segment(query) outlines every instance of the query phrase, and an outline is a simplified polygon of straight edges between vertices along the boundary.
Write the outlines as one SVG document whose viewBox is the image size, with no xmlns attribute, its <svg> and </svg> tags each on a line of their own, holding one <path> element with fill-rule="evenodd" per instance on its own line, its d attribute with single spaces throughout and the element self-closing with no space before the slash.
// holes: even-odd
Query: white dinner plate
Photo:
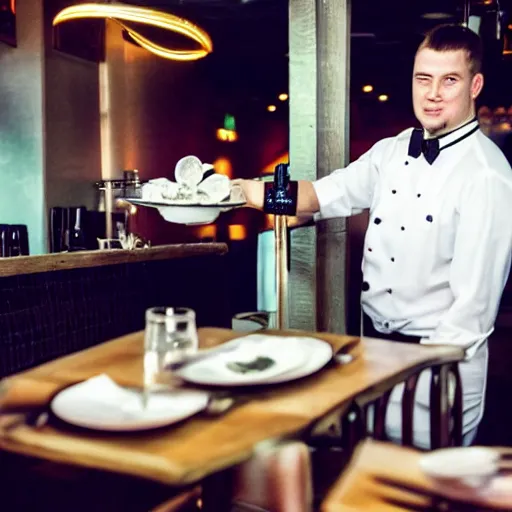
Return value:
<svg viewBox="0 0 512 512">
<path fill-rule="evenodd" d="M 51 410 L 60 419 L 70 424 L 91 429 L 105 431 L 133 431 L 144 430 L 162 427 L 178 422 L 199 412 L 206 407 L 209 399 L 208 394 L 202 391 L 180 389 L 151 393 L 147 407 L 143 409 L 141 391 L 120 387 L 106 375 L 101 375 L 65 389 L 54 398 L 51 404 Z"/>
<path fill-rule="evenodd" d="M 214 222 L 222 212 L 245 205 L 245 201 L 223 201 L 219 203 L 209 204 L 190 203 L 177 201 L 161 201 L 155 202 L 133 198 L 126 198 L 127 201 L 133 204 L 158 209 L 159 213 L 166 221 L 179 224 L 194 225 L 208 224 Z"/>
<path fill-rule="evenodd" d="M 287 337 L 254 334 L 232 341 L 219 347 L 219 355 L 210 357 L 205 360 L 190 364 L 175 372 L 179 377 L 188 382 L 200 385 L 219 386 L 248 386 L 272 384 L 292 381 L 312 374 L 320 370 L 332 359 L 333 353 L 332 347 L 325 341 L 308 337 Z M 270 357 L 276 364 L 267 370 L 242 374 L 236 373 L 228 369 L 227 364 L 238 361 L 245 363 L 258 357 Z M 258 351 L 257 343 L 252 347 L 250 357 L 247 352 L 234 350 L 226 351 L 228 346 L 240 346 L 249 339 L 261 338 L 262 342 Z M 270 348 L 272 343 L 274 348 Z"/>
<path fill-rule="evenodd" d="M 420 466 L 424 473 L 438 482 L 448 484 L 453 487 L 462 486 L 477 487 L 485 483 L 498 472 L 499 454 L 494 450 L 490 448 L 476 447 L 463 447 L 439 449 L 422 456 L 420 460 Z"/>
<path fill-rule="evenodd" d="M 125 201 L 138 205 L 156 208 L 167 207 L 200 208 L 232 208 L 241 206 L 245 204 L 245 201 L 229 201 L 229 200 L 216 203 L 191 203 L 184 200 L 180 201 L 163 200 L 159 201 L 150 201 L 139 198 L 125 198 Z"/>
</svg>

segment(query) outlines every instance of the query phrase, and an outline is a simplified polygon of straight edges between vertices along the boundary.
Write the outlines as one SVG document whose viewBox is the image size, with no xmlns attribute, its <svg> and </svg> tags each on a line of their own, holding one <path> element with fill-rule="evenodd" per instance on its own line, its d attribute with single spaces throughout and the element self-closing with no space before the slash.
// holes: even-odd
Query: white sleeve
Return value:
<svg viewBox="0 0 512 512">
<path fill-rule="evenodd" d="M 510 181 L 491 171 L 467 185 L 462 193 L 459 209 L 459 219 L 450 274 L 450 285 L 454 298 L 454 302 L 451 307 L 442 317 L 431 339 L 422 339 L 423 344 L 451 344 L 458 345 L 466 349 L 466 359 L 471 358 L 479 347 L 493 331 L 500 301 L 510 270 L 512 250 L 512 186 Z"/>
<path fill-rule="evenodd" d="M 335 170 L 329 175 L 314 182 L 313 184 L 320 206 L 320 211 L 315 215 L 315 220 L 350 216 L 370 207 L 378 174 L 378 169 L 382 155 L 389 139 L 384 139 L 376 144 L 356 161 L 350 164 L 346 168 Z"/>
</svg>

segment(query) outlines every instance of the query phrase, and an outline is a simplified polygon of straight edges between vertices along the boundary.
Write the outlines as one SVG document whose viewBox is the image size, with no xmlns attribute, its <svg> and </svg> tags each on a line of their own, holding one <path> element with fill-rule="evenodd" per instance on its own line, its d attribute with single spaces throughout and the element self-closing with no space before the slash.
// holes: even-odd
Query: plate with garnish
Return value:
<svg viewBox="0 0 512 512">
<path fill-rule="evenodd" d="M 210 351 L 208 357 L 199 357 L 197 361 L 185 365 L 174 373 L 184 380 L 195 384 L 213 386 L 247 386 L 286 382 L 307 376 L 319 370 L 331 360 L 333 355 L 332 348 L 327 342 L 314 338 L 252 334 L 235 340 Z"/>
</svg>

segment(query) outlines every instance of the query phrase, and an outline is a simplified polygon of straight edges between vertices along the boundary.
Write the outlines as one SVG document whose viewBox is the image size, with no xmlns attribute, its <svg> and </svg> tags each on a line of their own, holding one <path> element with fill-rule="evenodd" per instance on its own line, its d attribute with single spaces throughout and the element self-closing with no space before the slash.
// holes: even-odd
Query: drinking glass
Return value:
<svg viewBox="0 0 512 512">
<path fill-rule="evenodd" d="M 144 344 L 144 390 L 146 395 L 149 391 L 169 387 L 172 383 L 172 372 L 166 367 L 170 364 L 182 361 L 196 352 L 198 348 L 198 340 L 196 324 L 196 316 L 194 310 L 183 307 L 156 307 L 146 310 L 146 320 Z"/>
</svg>

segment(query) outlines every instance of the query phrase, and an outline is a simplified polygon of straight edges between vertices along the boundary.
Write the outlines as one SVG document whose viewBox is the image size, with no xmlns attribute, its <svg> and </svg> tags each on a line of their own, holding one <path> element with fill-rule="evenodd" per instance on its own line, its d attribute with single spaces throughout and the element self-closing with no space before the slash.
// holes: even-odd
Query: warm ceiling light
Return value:
<svg viewBox="0 0 512 512">
<path fill-rule="evenodd" d="M 382 94 L 378 96 L 378 100 L 381 102 L 385 102 L 388 101 L 389 98 L 388 95 L 384 94 Z"/>
<path fill-rule="evenodd" d="M 152 9 L 116 4 L 98 4 L 92 3 L 71 6 L 60 11 L 53 20 L 54 26 L 67 21 L 88 18 L 100 18 L 111 19 L 118 23 L 132 38 L 135 42 L 148 51 L 161 57 L 173 60 L 184 61 L 198 60 L 212 52 L 213 46 L 209 35 L 202 29 L 185 19 L 166 13 Z M 193 40 L 199 44 L 200 48 L 189 50 L 173 50 L 154 43 L 122 22 L 133 22 L 147 25 L 178 33 Z"/>
<path fill-rule="evenodd" d="M 271 112 L 275 112 L 277 108 L 275 105 L 269 105 L 267 108 L 268 111 Z"/>
<path fill-rule="evenodd" d="M 429 20 L 440 20 L 452 18 L 453 16 L 452 14 L 444 12 L 426 12 L 421 15 L 422 18 Z"/>
<path fill-rule="evenodd" d="M 369 93 L 373 91 L 373 86 L 371 85 L 364 85 L 362 89 L 364 93 Z"/>
<path fill-rule="evenodd" d="M 278 99 L 281 101 L 286 101 L 288 98 L 288 94 L 284 93 L 280 93 L 282 94 L 279 94 Z"/>
</svg>

